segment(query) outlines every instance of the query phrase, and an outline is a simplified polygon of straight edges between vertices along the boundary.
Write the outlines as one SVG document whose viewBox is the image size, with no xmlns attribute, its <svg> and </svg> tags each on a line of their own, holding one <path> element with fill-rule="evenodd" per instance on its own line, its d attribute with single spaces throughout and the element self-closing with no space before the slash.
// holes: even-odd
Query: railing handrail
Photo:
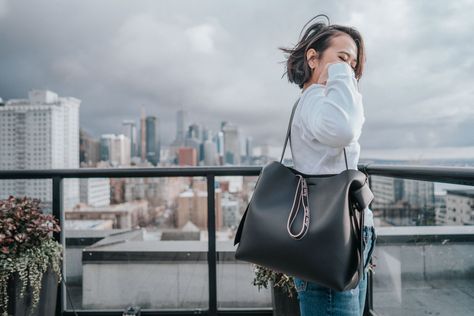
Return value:
<svg viewBox="0 0 474 316">
<path fill-rule="evenodd" d="M 64 213 L 61 208 L 62 179 L 69 178 L 145 177 L 185 177 L 202 176 L 207 178 L 208 206 L 207 226 L 208 230 L 208 248 L 207 252 L 209 293 L 209 307 L 207 311 L 208 315 L 217 315 L 218 306 L 217 301 L 217 258 L 215 222 L 215 194 L 215 176 L 258 176 L 264 166 L 194 166 L 178 167 L 101 168 L 52 169 L 22 170 L 0 170 L 0 180 L 15 179 L 52 179 L 52 213 L 59 219 L 60 224 L 64 223 Z M 367 164 L 358 164 L 357 168 L 367 174 L 407 179 L 469 185 L 474 185 L 474 168 L 465 167 L 395 165 L 375 164 L 369 163 Z M 60 284 L 60 295 L 58 295 L 57 314 L 68 313 L 64 298 L 66 297 L 65 288 Z M 55 234 L 56 239 L 65 245 L 65 236 L 60 232 Z M 368 298 L 372 303 L 372 287 L 369 286 Z M 373 314 L 373 304 L 371 303 L 367 307 Z"/>
<path fill-rule="evenodd" d="M 168 167 L 110 168 L 87 168 L 65 169 L 40 169 L 18 170 L 0 170 L 0 179 L 46 179 L 55 177 L 66 178 L 91 178 L 114 177 L 170 177 L 193 176 L 205 176 L 209 175 L 220 176 L 258 176 L 263 166 L 256 166 L 242 165 L 240 166 L 202 166 Z M 358 169 L 370 175 L 426 181 L 468 185 L 474 185 L 474 167 L 427 166 L 413 165 L 399 165 L 377 164 L 370 163 L 366 164 L 358 164 Z"/>
</svg>

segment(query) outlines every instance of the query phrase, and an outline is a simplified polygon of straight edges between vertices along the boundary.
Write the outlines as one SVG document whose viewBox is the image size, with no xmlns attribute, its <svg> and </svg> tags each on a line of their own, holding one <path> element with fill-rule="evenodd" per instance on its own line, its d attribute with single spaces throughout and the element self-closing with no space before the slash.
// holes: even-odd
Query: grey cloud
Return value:
<svg viewBox="0 0 474 316">
<path fill-rule="evenodd" d="M 161 117 L 164 142 L 172 141 L 175 131 L 175 111 L 182 107 L 189 111 L 191 120 L 207 125 L 215 131 L 221 120 L 231 121 L 239 125 L 246 136 L 253 136 L 255 143 L 282 144 L 291 108 L 300 90 L 282 77 L 284 56 L 276 47 L 294 45 L 303 24 L 316 13 L 327 13 L 333 23 L 354 25 L 364 36 L 368 51 L 366 72 L 360 83 L 364 99 L 366 121 L 360 141 L 363 148 L 384 148 L 438 146 L 465 146 L 473 143 L 471 124 L 474 120 L 473 94 L 474 80 L 472 73 L 474 60 L 471 31 L 474 27 L 468 13 L 474 9 L 472 2 L 418 1 L 337 2 L 309 1 L 294 2 L 252 1 L 227 2 L 217 1 L 120 1 L 35 1 L 35 5 L 20 1 L 0 2 L 0 95 L 3 99 L 24 97 L 31 88 L 46 88 L 82 99 L 81 126 L 95 134 L 121 131 L 121 119 L 137 119 L 143 105 L 147 113 Z"/>
</svg>

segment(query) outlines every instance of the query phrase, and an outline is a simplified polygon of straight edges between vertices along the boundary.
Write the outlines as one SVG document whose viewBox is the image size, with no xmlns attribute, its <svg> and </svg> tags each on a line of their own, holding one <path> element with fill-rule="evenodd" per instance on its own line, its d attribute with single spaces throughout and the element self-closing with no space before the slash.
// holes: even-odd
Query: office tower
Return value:
<svg viewBox="0 0 474 316">
<path fill-rule="evenodd" d="M 202 230 L 207 230 L 207 215 L 208 211 L 207 198 L 207 191 L 196 188 L 192 188 L 179 194 L 177 201 L 177 206 L 175 216 L 175 226 L 178 228 L 183 228 L 186 224 L 189 221 Z M 216 189 L 215 194 L 215 216 L 216 230 L 222 229 L 223 223 L 222 204 L 221 193 L 220 189 Z"/>
<path fill-rule="evenodd" d="M 404 193 L 403 191 L 404 198 L 410 205 L 411 207 L 418 208 L 423 208 L 434 207 L 435 202 L 434 195 L 434 183 L 427 181 L 421 181 L 408 179 L 404 179 Z"/>
<path fill-rule="evenodd" d="M 131 153 L 131 157 L 135 157 L 138 155 L 137 148 L 136 126 L 135 121 L 134 120 L 125 120 L 123 122 L 122 120 L 122 125 L 126 127 L 127 131 L 126 129 L 125 135 L 130 139 L 130 144 L 131 150 L 130 148 Z"/>
<path fill-rule="evenodd" d="M 105 134 L 101 136 L 100 145 L 101 161 L 107 161 L 113 166 L 126 166 L 130 165 L 130 140 L 126 136 L 122 134 L 118 135 L 112 134 Z"/>
<path fill-rule="evenodd" d="M 240 207 L 240 202 L 236 199 L 228 192 L 222 192 L 222 206 L 223 222 L 223 226 L 228 227 L 234 227 L 234 228 L 238 226 L 241 218 L 241 215 L 239 211 Z"/>
<path fill-rule="evenodd" d="M 197 166 L 198 163 L 197 158 L 197 152 L 195 148 L 189 147 L 180 147 L 178 150 L 178 165 L 181 166 Z"/>
<path fill-rule="evenodd" d="M 208 139 L 208 140 L 204 141 L 203 146 L 203 151 L 204 155 L 203 159 L 204 161 L 204 165 L 209 166 L 213 166 L 218 165 L 218 157 L 216 144 L 212 141 Z"/>
<path fill-rule="evenodd" d="M 155 116 L 147 116 L 146 119 L 146 156 L 148 161 L 154 165 L 158 164 L 160 160 L 160 136 L 159 119 Z"/>
<path fill-rule="evenodd" d="M 474 225 L 474 189 L 458 189 L 456 190 L 446 190 L 446 194 L 445 207 L 446 214 L 445 223 L 448 225 Z"/>
<path fill-rule="evenodd" d="M 100 161 L 100 145 L 99 141 L 91 137 L 88 133 L 81 129 L 80 130 L 80 144 L 79 148 L 80 152 L 80 163 L 85 164 L 89 166 L 95 166 L 96 163 Z"/>
<path fill-rule="evenodd" d="M 0 106 L 0 169 L 4 170 L 25 169 L 50 169 L 79 168 L 79 109 L 81 101 L 72 97 L 59 97 L 55 92 L 44 90 L 33 90 L 28 92 L 28 99 L 12 99 Z M 21 196 L 25 195 L 29 197 L 38 198 L 42 200 L 46 209 L 50 208 L 52 196 L 51 181 L 42 179 L 32 180 L 27 179 L 23 180 L 8 180 L 0 181 L 0 197 L 5 199 L 9 195 Z M 79 202 L 79 184 L 78 179 L 65 179 L 63 189 L 63 209 L 67 210 Z"/>
<path fill-rule="evenodd" d="M 181 109 L 177 111 L 177 119 L 176 123 L 177 129 L 175 143 L 176 146 L 180 146 L 184 145 L 185 136 L 187 127 L 187 113 L 185 110 Z"/>
<path fill-rule="evenodd" d="M 223 161 L 224 153 L 224 133 L 221 131 L 220 131 L 216 134 L 215 139 L 215 141 L 219 160 L 218 164 L 221 165 L 225 162 Z"/>
<path fill-rule="evenodd" d="M 446 202 L 447 194 L 443 193 L 436 193 L 435 191 L 435 219 L 436 225 L 447 225 L 448 221 L 446 205 Z M 471 211 L 473 212 L 472 216 L 473 223 L 474 221 L 474 203 L 472 202 L 472 207 Z"/>
<path fill-rule="evenodd" d="M 229 123 L 226 123 L 223 128 L 224 138 L 224 162 L 230 164 L 239 165 L 241 161 L 240 148 L 239 130 L 237 126 Z"/>
<path fill-rule="evenodd" d="M 93 207 L 107 206 L 110 205 L 110 180 L 107 178 L 83 178 L 79 180 L 80 182 L 80 202 Z"/>
<path fill-rule="evenodd" d="M 224 127 L 228 122 L 226 121 L 221 121 L 220 130 L 223 131 Z"/>
<path fill-rule="evenodd" d="M 203 127 L 202 134 L 202 141 L 211 140 L 212 138 L 212 130 L 206 127 Z"/>
<path fill-rule="evenodd" d="M 199 125 L 195 123 L 192 123 L 188 128 L 185 139 L 184 144 L 185 147 L 191 147 L 195 149 L 196 151 L 196 156 L 197 162 L 199 165 L 199 163 L 203 158 L 203 149 L 201 145 L 202 144 L 201 137 L 201 129 Z"/>
<path fill-rule="evenodd" d="M 404 185 L 403 179 L 389 177 L 377 176 L 371 175 L 371 188 L 373 192 L 375 197 L 372 203 L 372 207 L 376 209 L 389 206 L 392 207 L 403 198 L 403 190 L 404 192 L 403 183 Z"/>
<path fill-rule="evenodd" d="M 253 149 L 253 138 L 251 137 L 246 137 L 245 144 L 245 159 L 247 164 L 251 164 L 251 161 Z"/>
<path fill-rule="evenodd" d="M 188 129 L 187 138 L 190 138 L 198 140 L 202 140 L 201 133 L 201 128 L 198 124 L 194 123 L 190 125 L 189 125 Z"/>
<path fill-rule="evenodd" d="M 140 144 L 139 148 L 141 161 L 146 161 L 146 120 L 145 113 L 143 107 L 142 108 L 141 112 L 140 125 Z"/>
</svg>

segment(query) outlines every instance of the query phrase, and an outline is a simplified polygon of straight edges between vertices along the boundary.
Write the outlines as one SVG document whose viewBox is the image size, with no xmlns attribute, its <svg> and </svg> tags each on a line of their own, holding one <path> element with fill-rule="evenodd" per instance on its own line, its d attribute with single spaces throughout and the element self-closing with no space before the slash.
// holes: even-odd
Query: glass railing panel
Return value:
<svg viewBox="0 0 474 316">
<path fill-rule="evenodd" d="M 438 226 L 451 225 L 455 226 L 474 225 L 474 194 L 473 187 L 464 185 L 458 185 L 427 181 L 421 181 L 408 179 L 404 179 L 371 175 L 370 180 L 371 188 L 375 198 L 370 206 L 374 216 L 374 222 L 376 227 L 396 226 Z"/>
<path fill-rule="evenodd" d="M 381 315 L 471 315 L 474 304 L 474 272 L 474 226 L 446 226 L 442 227 L 378 227 L 377 245 L 374 251 L 373 262 L 375 264 L 373 278 L 373 299 L 375 311 Z"/>
<path fill-rule="evenodd" d="M 52 179 L 0 179 L 0 199 L 7 199 L 11 195 L 17 197 L 25 197 L 33 199 L 39 199 L 40 201 L 39 205 L 45 214 L 49 214 L 52 213 Z"/>
<path fill-rule="evenodd" d="M 154 178 L 99 178 L 79 179 L 79 190 L 75 191 L 78 202 L 71 208 L 64 209 L 66 245 L 65 268 L 67 285 L 66 300 L 68 310 L 123 310 L 129 305 L 140 306 L 142 310 L 186 310 L 207 309 L 209 298 L 207 254 L 208 250 L 207 229 L 207 186 L 206 179 L 201 177 L 158 177 Z"/>
<path fill-rule="evenodd" d="M 257 176 L 221 176 L 216 178 L 216 207 L 216 223 L 217 229 L 216 233 L 217 265 L 217 300 L 218 308 L 222 310 L 228 309 L 251 308 L 271 308 L 272 304 L 271 291 L 270 287 L 259 289 L 252 284 L 255 275 L 253 266 L 249 263 L 236 260 L 235 255 L 236 246 L 233 245 L 235 234 L 241 218 L 255 187 Z"/>
</svg>

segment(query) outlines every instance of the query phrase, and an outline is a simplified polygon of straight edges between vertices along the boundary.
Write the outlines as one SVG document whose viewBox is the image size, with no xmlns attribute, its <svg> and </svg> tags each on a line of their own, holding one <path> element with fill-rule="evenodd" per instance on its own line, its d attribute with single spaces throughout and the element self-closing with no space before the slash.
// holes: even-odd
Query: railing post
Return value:
<svg viewBox="0 0 474 316">
<path fill-rule="evenodd" d="M 366 298 L 367 298 L 366 302 L 366 306 L 365 310 L 367 311 L 367 315 L 372 315 L 372 314 L 374 310 L 373 301 L 373 275 L 372 270 L 369 269 L 367 283 L 368 281 L 367 287 Z M 368 176 L 368 180 L 369 188 L 372 188 L 372 176 L 366 172 Z M 369 207 L 372 211 L 372 205 L 373 201 L 370 202 Z M 372 256 L 370 259 L 370 264 L 372 264 Z"/>
<path fill-rule="evenodd" d="M 217 287 L 216 264 L 216 232 L 215 209 L 215 176 L 211 174 L 212 175 L 207 175 L 207 188 L 208 206 L 207 210 L 208 218 L 207 222 L 208 228 L 208 270 L 209 292 L 209 315 L 213 316 L 217 316 Z"/>
<path fill-rule="evenodd" d="M 61 272 L 64 279 L 64 266 L 65 250 L 64 222 L 64 215 L 61 209 L 62 209 L 62 178 L 58 176 L 54 176 L 52 179 L 52 212 L 53 216 L 57 218 L 62 231 L 54 234 L 54 238 L 62 245 L 63 249 L 63 261 L 61 264 Z M 56 308 L 56 316 L 61 316 L 63 311 L 63 297 L 64 299 L 63 290 L 64 292 L 63 282 L 61 282 L 58 287 L 57 295 Z"/>
</svg>

